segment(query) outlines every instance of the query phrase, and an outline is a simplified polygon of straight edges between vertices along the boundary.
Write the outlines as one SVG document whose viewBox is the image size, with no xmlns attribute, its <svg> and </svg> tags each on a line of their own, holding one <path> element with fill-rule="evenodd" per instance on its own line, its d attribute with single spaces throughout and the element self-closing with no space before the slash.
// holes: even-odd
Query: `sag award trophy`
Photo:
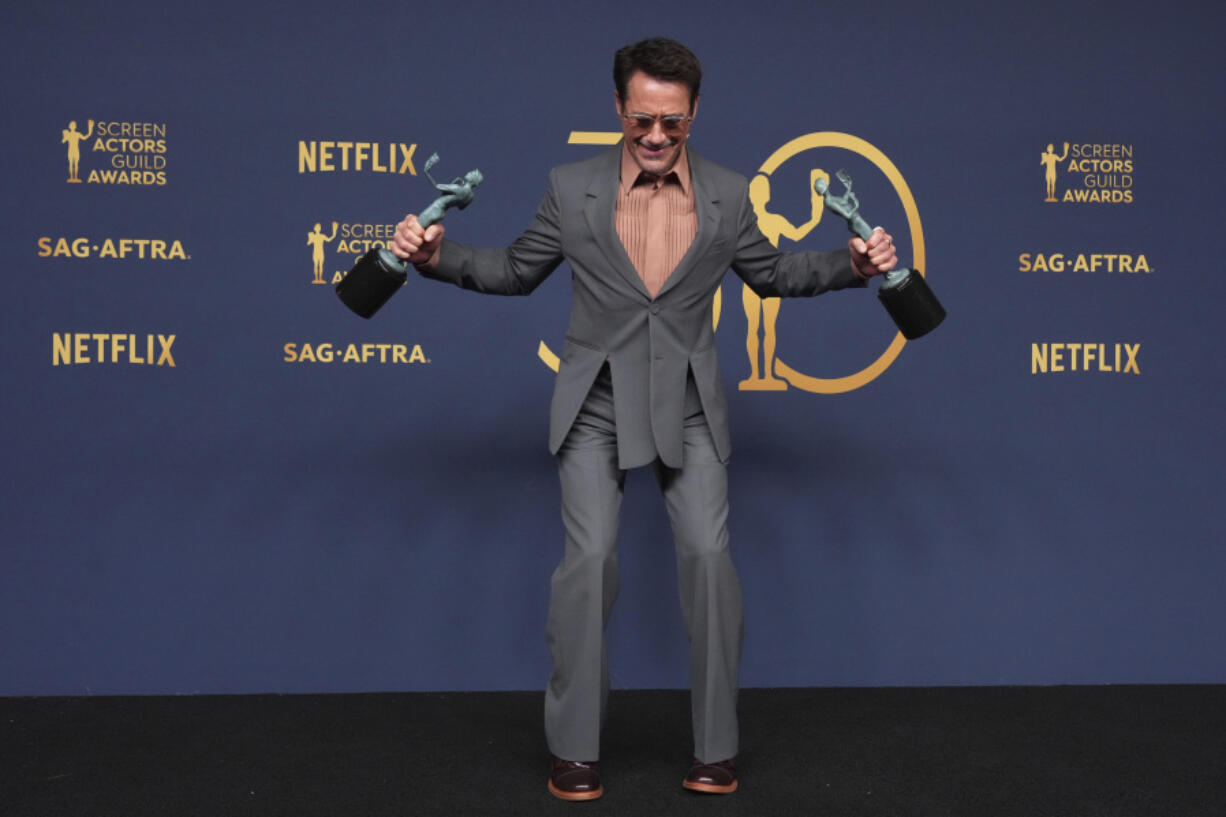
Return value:
<svg viewBox="0 0 1226 817">
<path fill-rule="evenodd" d="M 946 312 L 919 271 L 902 268 L 886 273 L 878 294 L 879 299 L 905 338 L 911 340 L 921 337 L 937 327 L 946 316 Z M 845 192 L 842 196 L 833 195 L 825 178 L 818 178 L 813 187 L 824 197 L 826 207 L 846 219 L 850 230 L 866 241 L 873 231 L 859 212 L 859 200 L 852 190 L 852 179 L 845 170 L 839 170 L 835 176 L 844 184 Z"/>
<path fill-rule="evenodd" d="M 366 253 L 336 286 L 337 295 L 352 311 L 364 318 L 371 318 L 407 281 L 407 264 L 388 249 L 375 247 Z M 444 194 L 436 199 L 417 216 L 423 229 L 442 220 L 446 210 L 454 207 L 465 209 L 474 199 L 474 189 L 484 180 L 481 172 L 475 169 L 447 184 L 439 184 L 428 172 L 438 160 L 438 153 L 433 153 L 422 168 L 435 189 Z"/>
</svg>

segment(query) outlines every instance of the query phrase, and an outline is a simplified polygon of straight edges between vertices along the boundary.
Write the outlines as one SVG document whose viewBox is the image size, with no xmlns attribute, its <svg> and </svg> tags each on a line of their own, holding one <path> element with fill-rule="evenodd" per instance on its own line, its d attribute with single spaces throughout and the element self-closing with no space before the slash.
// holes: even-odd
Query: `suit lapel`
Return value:
<svg viewBox="0 0 1226 817">
<path fill-rule="evenodd" d="M 603 255 L 632 288 L 646 299 L 650 299 L 650 295 L 629 257 L 616 231 L 614 212 L 618 188 L 621 153 L 623 145 L 619 142 L 616 148 L 607 153 L 607 161 L 600 163 L 588 186 L 584 207 L 584 214 L 588 227 Z"/>
<path fill-rule="evenodd" d="M 584 213 L 588 227 L 603 255 L 635 291 L 647 299 L 651 297 L 616 232 L 614 213 L 618 188 L 618 177 L 623 146 L 620 142 L 616 148 L 606 153 L 607 159 L 598 166 L 586 191 Z M 721 221 L 721 212 L 719 195 L 702 171 L 704 160 L 687 147 L 698 226 L 694 241 L 657 294 L 658 298 L 675 286 L 704 254 L 718 234 Z"/>
<path fill-rule="evenodd" d="M 689 248 L 662 286 L 656 297 L 660 297 L 675 286 L 704 254 L 718 234 L 721 217 L 718 194 L 701 171 L 704 160 L 687 147 L 688 157 L 697 218 L 697 233 Z"/>
</svg>

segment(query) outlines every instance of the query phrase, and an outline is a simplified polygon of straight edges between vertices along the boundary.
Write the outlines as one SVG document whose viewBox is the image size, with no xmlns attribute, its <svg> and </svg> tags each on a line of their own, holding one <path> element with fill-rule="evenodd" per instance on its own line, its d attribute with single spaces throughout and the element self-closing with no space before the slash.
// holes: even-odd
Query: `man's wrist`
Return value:
<svg viewBox="0 0 1226 817">
<path fill-rule="evenodd" d="M 429 271 L 434 269 L 438 264 L 441 253 L 441 243 L 435 250 L 432 256 L 426 261 L 419 263 L 414 263 L 414 267 L 419 271 Z"/>
</svg>

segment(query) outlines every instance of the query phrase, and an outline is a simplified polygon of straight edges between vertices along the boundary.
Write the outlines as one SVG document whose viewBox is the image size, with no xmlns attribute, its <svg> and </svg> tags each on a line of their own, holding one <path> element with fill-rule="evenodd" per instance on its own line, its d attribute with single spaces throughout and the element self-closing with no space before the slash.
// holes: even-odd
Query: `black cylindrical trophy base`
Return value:
<svg viewBox="0 0 1226 817">
<path fill-rule="evenodd" d="M 403 286 L 407 279 L 406 265 L 388 251 L 372 247 L 336 286 L 337 295 L 344 304 L 361 317 L 369 319 Z"/>
<path fill-rule="evenodd" d="M 911 270 L 896 283 L 889 282 L 878 290 L 879 299 L 905 338 L 911 340 L 921 337 L 937 327 L 946 316 L 946 312 L 918 270 Z"/>
</svg>

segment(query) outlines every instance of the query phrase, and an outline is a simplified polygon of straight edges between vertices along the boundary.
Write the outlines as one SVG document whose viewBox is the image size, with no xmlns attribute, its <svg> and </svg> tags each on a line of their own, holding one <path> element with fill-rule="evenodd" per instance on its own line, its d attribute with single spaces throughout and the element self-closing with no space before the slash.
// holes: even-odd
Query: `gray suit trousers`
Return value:
<svg viewBox="0 0 1226 817">
<path fill-rule="evenodd" d="M 625 472 L 619 468 L 612 388 L 607 365 L 596 381 L 557 456 L 566 539 L 563 559 L 552 576 L 547 638 L 555 662 L 545 699 L 545 733 L 551 753 L 567 760 L 598 761 L 609 686 L 604 630 L 619 588 L 616 544 Z M 674 535 L 683 616 L 691 646 L 691 698 L 695 757 L 704 763 L 733 758 L 739 749 L 736 704 L 743 626 L 741 589 L 730 554 L 727 530 L 727 475 L 700 407 L 684 420 L 684 462 L 679 470 L 654 462 Z"/>
</svg>

